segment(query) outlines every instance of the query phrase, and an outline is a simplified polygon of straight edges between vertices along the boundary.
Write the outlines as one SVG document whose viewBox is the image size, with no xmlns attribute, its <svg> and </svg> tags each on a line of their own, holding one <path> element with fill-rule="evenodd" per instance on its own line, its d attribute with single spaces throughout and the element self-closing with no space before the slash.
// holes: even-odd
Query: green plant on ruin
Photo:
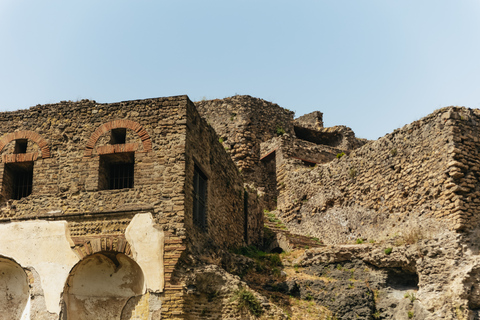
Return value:
<svg viewBox="0 0 480 320">
<path fill-rule="evenodd" d="M 295 273 L 299 273 L 300 272 L 300 268 L 299 264 L 295 263 L 293 267 L 294 267 Z"/>
<path fill-rule="evenodd" d="M 407 315 L 409 319 L 413 318 L 414 314 L 414 312 L 415 311 L 411 310 L 407 312 Z"/>
<path fill-rule="evenodd" d="M 233 251 L 234 253 L 246 256 L 255 260 L 256 266 L 257 271 L 261 271 L 270 270 L 270 271 L 274 268 L 283 266 L 279 253 L 268 253 L 264 252 L 253 246 L 248 246 L 246 247 L 242 247 Z"/>
<path fill-rule="evenodd" d="M 373 318 L 376 319 L 380 319 L 381 314 L 380 313 L 378 310 L 376 312 L 372 314 Z"/>
<path fill-rule="evenodd" d="M 387 255 L 391 254 L 392 250 L 392 249 L 390 246 L 388 249 L 387 247 L 384 251 L 385 254 Z"/>
<path fill-rule="evenodd" d="M 285 134 L 286 132 L 283 128 L 283 127 L 277 125 L 276 130 L 277 137 L 278 136 L 280 136 Z"/>
<path fill-rule="evenodd" d="M 408 293 L 405 293 L 404 298 L 410 299 L 409 300 L 413 303 L 416 299 L 416 298 L 415 294 L 411 292 L 410 293 L 406 292 Z"/>
<path fill-rule="evenodd" d="M 219 143 L 223 143 L 224 141 L 225 140 L 221 137 L 218 139 Z"/>
<path fill-rule="evenodd" d="M 339 159 L 345 155 L 345 153 L 343 152 L 339 153 L 335 156 Z"/>
<path fill-rule="evenodd" d="M 255 317 L 259 317 L 263 313 L 263 309 L 261 304 L 252 292 L 244 288 L 243 288 L 236 291 L 233 296 L 231 300 L 237 302 L 237 306 L 239 310 L 247 310 L 251 312 Z"/>
<path fill-rule="evenodd" d="M 349 170 L 349 174 L 350 178 L 354 179 L 357 175 L 357 170 L 354 168 L 350 168 Z"/>
<path fill-rule="evenodd" d="M 356 240 L 356 244 L 363 244 L 364 242 L 364 240 L 360 238 L 359 238 L 357 239 Z"/>
<path fill-rule="evenodd" d="M 236 113 L 232 113 L 230 117 L 230 121 L 234 121 L 235 118 L 237 114 Z"/>
<path fill-rule="evenodd" d="M 265 213 L 265 209 L 264 212 L 269 222 L 275 223 L 275 227 L 283 229 L 286 229 L 286 227 L 281 220 L 276 217 L 274 213 L 269 213 L 268 209 Z"/>
<path fill-rule="evenodd" d="M 398 149 L 394 148 L 390 150 L 390 154 L 393 156 L 397 155 L 397 150 Z"/>
<path fill-rule="evenodd" d="M 351 269 L 350 272 L 351 274 L 349 279 L 350 281 L 354 281 L 355 280 L 354 275 L 355 269 Z"/>
</svg>

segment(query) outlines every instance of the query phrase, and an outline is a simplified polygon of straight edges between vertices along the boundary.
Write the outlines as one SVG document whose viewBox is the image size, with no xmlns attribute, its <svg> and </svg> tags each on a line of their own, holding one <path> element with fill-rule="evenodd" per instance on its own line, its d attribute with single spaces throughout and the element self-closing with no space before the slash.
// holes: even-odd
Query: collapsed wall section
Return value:
<svg viewBox="0 0 480 320">
<path fill-rule="evenodd" d="M 285 133 L 293 135 L 293 112 L 267 101 L 249 96 L 239 96 L 241 95 L 222 99 L 194 102 L 201 116 L 205 118 L 210 125 L 214 128 L 221 140 L 223 145 L 239 168 L 245 173 L 254 170 L 260 158 L 260 143 Z"/>
<path fill-rule="evenodd" d="M 280 214 L 290 227 L 299 233 L 309 233 L 325 239 L 331 234 L 331 241 L 346 241 L 348 234 L 355 234 L 355 229 L 363 229 L 362 225 L 381 229 L 382 222 L 395 216 L 396 221 L 404 221 L 410 215 L 433 217 L 440 221 L 448 221 L 451 228 L 458 230 L 465 228 L 467 223 L 477 210 L 478 160 L 475 156 L 478 152 L 478 135 L 475 125 L 479 121 L 476 112 L 463 108 L 449 108 L 439 110 L 420 120 L 412 123 L 362 147 L 332 162 L 307 169 L 294 160 L 284 161 L 282 174 L 278 176 Z"/>
</svg>

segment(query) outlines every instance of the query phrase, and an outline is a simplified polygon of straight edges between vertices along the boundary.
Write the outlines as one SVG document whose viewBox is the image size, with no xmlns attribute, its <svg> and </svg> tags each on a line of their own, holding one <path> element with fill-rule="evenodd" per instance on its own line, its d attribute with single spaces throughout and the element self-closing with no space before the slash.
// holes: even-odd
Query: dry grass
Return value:
<svg viewBox="0 0 480 320">
<path fill-rule="evenodd" d="M 398 238 L 395 241 L 395 246 L 410 245 L 416 244 L 419 241 L 426 238 L 425 234 L 420 228 L 416 227 L 411 229 L 407 231 Z"/>
<path fill-rule="evenodd" d="M 314 320 L 319 320 L 317 319 L 326 320 L 335 319 L 330 311 L 326 308 L 322 306 L 317 305 L 314 301 L 309 301 L 299 300 L 294 298 L 290 298 L 291 306 L 291 312 L 290 317 L 291 319 Z"/>
</svg>

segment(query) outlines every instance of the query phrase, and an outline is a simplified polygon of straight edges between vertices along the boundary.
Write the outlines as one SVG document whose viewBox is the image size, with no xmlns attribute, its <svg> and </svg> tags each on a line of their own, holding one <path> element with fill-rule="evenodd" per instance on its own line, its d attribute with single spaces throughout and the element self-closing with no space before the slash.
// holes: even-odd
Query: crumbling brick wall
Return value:
<svg viewBox="0 0 480 320">
<path fill-rule="evenodd" d="M 284 159 L 278 181 L 280 186 L 279 207 L 283 219 L 298 232 L 304 232 L 319 236 L 325 236 L 317 233 L 322 228 L 306 227 L 305 222 L 329 216 L 332 226 L 339 215 L 343 217 L 354 216 L 354 212 L 361 211 L 363 216 L 372 216 L 372 221 L 361 222 L 372 226 L 393 215 L 398 216 L 399 221 L 410 214 L 434 217 L 443 221 L 449 221 L 452 228 L 460 230 L 476 219 L 477 175 L 478 132 L 475 125 L 479 120 L 476 112 L 463 108 L 450 108 L 439 110 L 420 120 L 416 121 L 377 140 L 370 142 L 346 155 L 329 163 L 306 169 L 296 160 Z M 357 227 L 361 227 L 359 219 Z"/>
<path fill-rule="evenodd" d="M 152 213 L 156 228 L 164 232 L 163 254 L 165 286 L 162 294 L 154 292 L 141 303 L 154 303 L 155 297 L 161 300 L 162 318 L 169 319 L 183 318 L 184 309 L 182 284 L 178 280 L 184 270 L 179 267 L 179 260 L 188 247 L 195 253 L 194 247 L 209 244 L 227 249 L 244 245 L 247 231 L 257 235 L 258 222 L 246 229 L 257 217 L 245 217 L 243 182 L 238 170 L 225 151 L 213 129 L 202 120 L 187 96 L 174 97 L 129 101 L 107 104 L 102 104 L 86 100 L 38 106 L 25 110 L 0 113 L 0 195 L 0 223 L 5 225 L 15 221 L 39 220 L 66 221 L 74 252 L 82 259 L 97 252 L 110 251 L 132 255 L 131 248 L 125 237 L 126 229 L 137 214 Z M 206 233 L 197 232 L 192 225 L 192 183 L 194 162 L 204 169 L 209 177 L 208 208 L 209 227 Z M 122 189 L 111 189 L 105 186 L 104 172 L 108 161 L 117 161 L 117 157 L 133 162 L 133 186 Z M 12 198 L 11 187 L 15 170 L 33 166 L 32 194 L 17 200 Z M 120 130 L 120 137 L 115 137 L 114 130 Z"/>
<path fill-rule="evenodd" d="M 199 101 L 195 103 L 201 116 L 205 118 L 212 126 L 222 140 L 223 145 L 242 172 L 246 172 L 254 170 L 260 158 L 260 143 L 284 133 L 293 134 L 293 112 L 280 107 L 276 104 L 271 103 L 264 100 L 247 96 L 234 96 L 229 98 L 204 101 Z"/>
</svg>

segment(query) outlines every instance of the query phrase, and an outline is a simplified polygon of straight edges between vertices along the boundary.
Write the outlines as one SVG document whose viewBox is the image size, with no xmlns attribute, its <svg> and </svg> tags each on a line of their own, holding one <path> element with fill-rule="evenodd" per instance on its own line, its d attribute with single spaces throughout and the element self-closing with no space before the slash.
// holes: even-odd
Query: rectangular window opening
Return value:
<svg viewBox="0 0 480 320">
<path fill-rule="evenodd" d="M 108 190 L 130 188 L 134 188 L 134 152 L 129 153 L 121 153 L 104 155 L 100 156 L 99 177 L 99 190 Z"/>
<path fill-rule="evenodd" d="M 111 135 L 110 144 L 125 144 L 126 142 L 126 128 L 119 128 L 115 129 L 112 129 L 111 131 Z"/>
<path fill-rule="evenodd" d="M 194 198 L 193 209 L 193 220 L 194 224 L 206 231 L 207 227 L 207 178 L 203 172 L 201 171 L 199 167 L 195 165 L 194 169 L 193 186 L 193 194 Z"/>
<path fill-rule="evenodd" d="M 15 140 L 15 145 L 14 152 L 15 154 L 19 154 L 26 153 L 27 151 L 28 140 L 26 139 L 19 139 Z"/>
<path fill-rule="evenodd" d="M 33 162 L 24 162 L 22 163 L 11 163 L 5 164 L 4 171 L 2 190 L 5 199 L 9 199 L 18 200 L 24 197 L 26 197 L 32 193 L 33 177 Z"/>
</svg>

